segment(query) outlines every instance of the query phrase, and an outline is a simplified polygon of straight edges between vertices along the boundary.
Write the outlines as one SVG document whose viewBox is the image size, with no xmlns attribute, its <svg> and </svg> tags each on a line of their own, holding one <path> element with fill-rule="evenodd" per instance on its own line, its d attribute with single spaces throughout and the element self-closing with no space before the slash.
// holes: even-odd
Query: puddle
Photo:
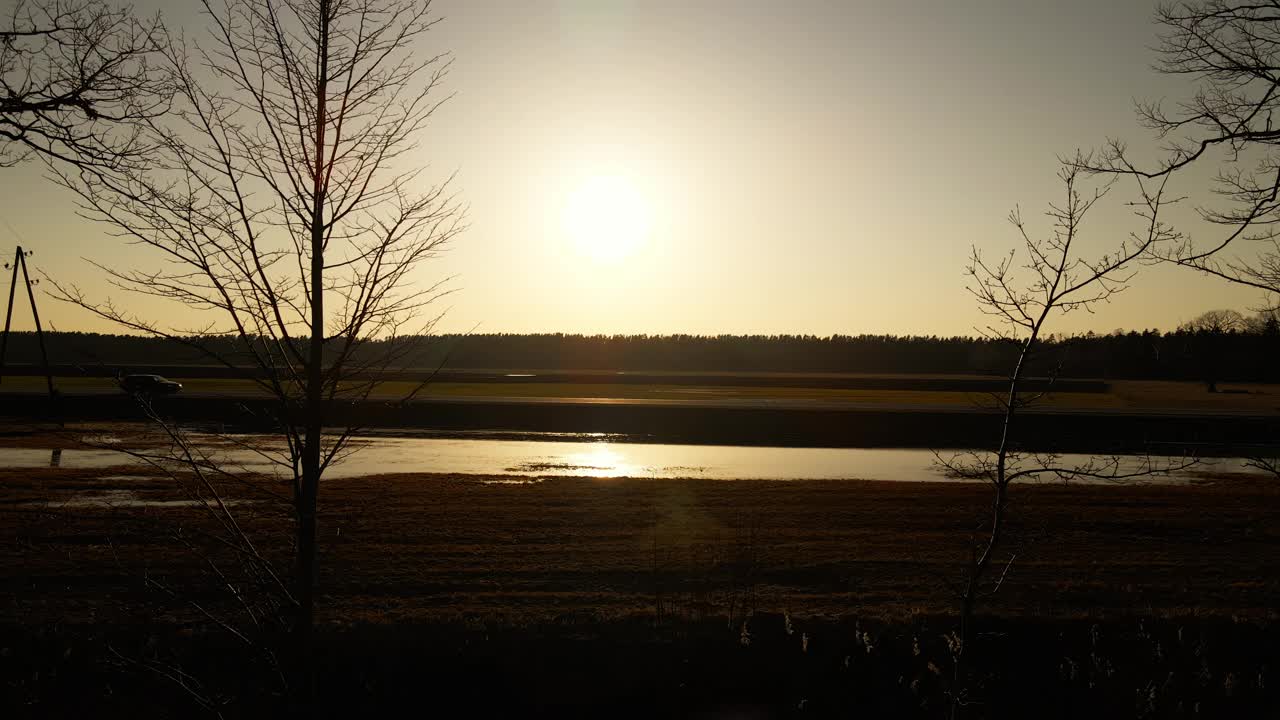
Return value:
<svg viewBox="0 0 1280 720">
<path fill-rule="evenodd" d="M 0 468 L 22 468 L 57 467 L 72 469 L 136 466 L 138 461 L 116 450 L 104 449 L 70 449 L 62 450 L 55 455 L 51 449 L 12 448 L 0 448 Z"/>
<path fill-rule="evenodd" d="M 87 445 L 118 445 L 123 441 L 120 437 L 112 435 L 89 435 L 81 438 L 81 441 Z"/>
<path fill-rule="evenodd" d="M 131 490 L 102 490 L 75 495 L 65 500 L 49 501 L 34 501 L 15 503 L 21 507 L 36 507 L 52 509 L 115 508 L 186 508 L 203 507 L 204 503 L 193 500 L 157 500 L 140 498 Z M 228 506 L 237 506 L 251 504 L 256 501 L 228 499 L 222 502 Z"/>
</svg>

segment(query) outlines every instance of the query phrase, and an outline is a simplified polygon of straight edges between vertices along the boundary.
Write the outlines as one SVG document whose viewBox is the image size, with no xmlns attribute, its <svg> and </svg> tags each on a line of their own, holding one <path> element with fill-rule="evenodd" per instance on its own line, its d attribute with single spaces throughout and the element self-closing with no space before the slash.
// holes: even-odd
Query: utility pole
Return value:
<svg viewBox="0 0 1280 720">
<path fill-rule="evenodd" d="M 3 335 L 0 339 L 0 384 L 3 380 L 3 374 L 4 362 L 9 334 L 11 325 L 11 319 L 19 265 L 19 260 L 24 255 L 21 246 L 18 246 L 16 252 L 15 259 L 12 265 L 12 274 L 10 290 L 8 300 L 5 325 Z"/>
<path fill-rule="evenodd" d="M 24 251 L 21 246 L 17 246 L 12 267 L 11 285 L 9 294 L 3 335 L 0 339 L 0 384 L 3 380 L 6 354 L 11 325 L 11 321 L 19 270 L 20 267 L 36 329 L 42 364 L 47 384 L 47 388 L 51 406 L 56 404 L 57 398 L 52 379 L 52 375 L 33 289 L 34 283 L 30 277 L 25 259 L 33 251 Z"/>
</svg>

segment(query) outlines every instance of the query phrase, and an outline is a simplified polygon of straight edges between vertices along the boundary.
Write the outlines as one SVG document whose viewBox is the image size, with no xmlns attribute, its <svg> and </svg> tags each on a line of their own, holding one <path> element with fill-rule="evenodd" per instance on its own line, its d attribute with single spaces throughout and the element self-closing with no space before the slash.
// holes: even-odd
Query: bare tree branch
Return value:
<svg viewBox="0 0 1280 720">
<path fill-rule="evenodd" d="M 91 169 L 119 169 L 140 163 L 155 147 L 145 131 L 147 123 L 168 111 L 173 94 L 171 74 L 162 59 L 168 36 L 160 17 L 137 18 L 130 7 L 112 4 L 109 0 L 18 0 L 0 21 L 0 166 L 12 166 L 34 153 L 48 161 L 69 163 Z"/>
<path fill-rule="evenodd" d="M 1128 148 L 1121 140 L 1109 140 L 1102 151 L 1081 165 L 1088 171 L 1162 181 L 1193 165 L 1217 163 L 1212 189 L 1223 203 L 1198 209 L 1203 220 L 1222 229 L 1222 233 L 1201 240 L 1187 236 L 1153 251 L 1152 257 L 1264 292 L 1272 305 L 1280 287 L 1280 252 L 1276 230 L 1280 209 L 1280 119 L 1273 118 L 1280 105 L 1280 11 L 1274 3 L 1233 2 L 1228 0 L 1193 0 L 1162 5 L 1154 18 L 1160 29 L 1156 46 L 1156 72 L 1191 78 L 1199 83 L 1194 94 L 1176 103 L 1142 102 L 1137 105 L 1138 121 L 1163 141 L 1163 157 L 1150 167 L 1141 167 L 1130 159 Z"/>
</svg>

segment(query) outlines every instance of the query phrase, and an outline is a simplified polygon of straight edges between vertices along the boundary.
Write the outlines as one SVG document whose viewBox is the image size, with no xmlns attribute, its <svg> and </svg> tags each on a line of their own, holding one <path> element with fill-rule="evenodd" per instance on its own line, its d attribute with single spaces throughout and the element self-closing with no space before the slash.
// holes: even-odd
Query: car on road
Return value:
<svg viewBox="0 0 1280 720">
<path fill-rule="evenodd" d="M 120 387 L 125 391 L 132 394 L 146 394 L 150 395 L 173 394 L 182 390 L 182 384 L 154 374 L 130 374 L 122 377 L 120 381 Z"/>
</svg>

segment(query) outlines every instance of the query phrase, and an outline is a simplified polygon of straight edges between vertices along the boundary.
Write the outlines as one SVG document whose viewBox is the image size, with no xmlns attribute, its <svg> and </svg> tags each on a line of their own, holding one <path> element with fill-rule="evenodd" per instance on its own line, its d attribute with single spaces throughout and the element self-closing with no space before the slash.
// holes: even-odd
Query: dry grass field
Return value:
<svg viewBox="0 0 1280 720">
<path fill-rule="evenodd" d="M 946 483 L 728 481 L 400 475 L 330 481 L 322 491 L 322 613 L 327 623 L 449 621 L 464 617 L 518 624 L 576 617 L 611 619 L 662 612 L 698 618 L 755 610 L 831 618 L 849 615 L 895 618 L 950 610 L 948 582 L 957 580 L 969 538 L 984 517 L 987 497 L 981 486 Z M 1010 549 L 1018 554 L 1004 586 L 985 608 L 993 614 L 1045 618 L 1204 615 L 1272 620 L 1280 603 L 1280 487 L 1268 481 L 1221 478 L 1192 486 L 1096 487 L 1049 485 L 1016 488 Z M 4 622 L 98 618 L 159 601 L 142 583 L 144 573 L 181 588 L 208 585 L 199 558 L 172 537 L 179 527 L 191 538 L 210 525 L 202 511 L 184 505 L 169 480 L 136 476 L 137 471 L 46 470 L 0 470 L 0 582 Z M 288 544 L 288 510 L 242 490 L 228 487 L 228 497 L 260 501 L 236 507 L 238 519 L 283 560 Z M 94 497 L 115 499 L 115 505 L 84 503 Z M 181 602 L 165 611 L 185 615 Z"/>
</svg>

